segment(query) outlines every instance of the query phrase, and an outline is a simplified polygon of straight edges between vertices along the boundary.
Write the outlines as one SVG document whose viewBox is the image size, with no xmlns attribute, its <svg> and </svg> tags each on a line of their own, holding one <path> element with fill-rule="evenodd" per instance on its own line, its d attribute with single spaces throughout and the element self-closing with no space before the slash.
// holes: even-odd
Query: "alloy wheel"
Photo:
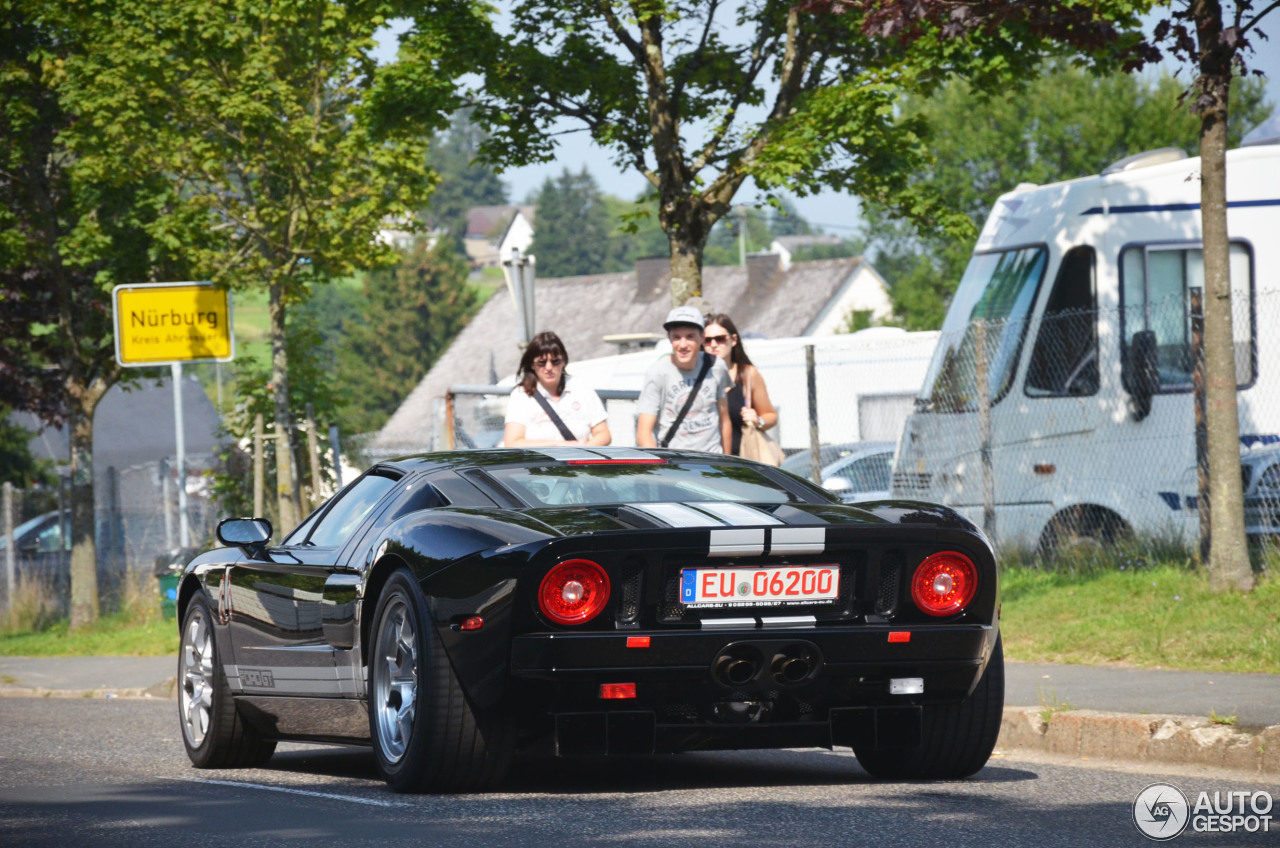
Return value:
<svg viewBox="0 0 1280 848">
<path fill-rule="evenodd" d="M 190 744 L 197 748 L 203 743 L 210 728 L 214 680 L 213 644 L 212 633 L 207 617 L 202 609 L 196 608 L 190 617 L 183 635 L 182 648 L 183 678 L 180 693 L 180 709 L 184 731 Z"/>
<path fill-rule="evenodd" d="M 402 597 L 397 597 L 387 607 L 382 618 L 379 635 L 376 642 L 378 653 L 375 659 L 373 696 L 375 700 L 378 743 L 387 762 L 395 763 L 403 758 L 412 736 L 418 683 L 418 656 L 415 623 L 410 609 Z"/>
</svg>

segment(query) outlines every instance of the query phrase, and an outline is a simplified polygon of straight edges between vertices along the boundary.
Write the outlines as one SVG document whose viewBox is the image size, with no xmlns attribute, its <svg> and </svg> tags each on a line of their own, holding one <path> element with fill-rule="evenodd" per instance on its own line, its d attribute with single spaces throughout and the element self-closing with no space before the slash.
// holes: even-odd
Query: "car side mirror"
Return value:
<svg viewBox="0 0 1280 848">
<path fill-rule="evenodd" d="M 272 526 L 266 518 L 229 518 L 222 521 L 217 525 L 216 536 L 222 545 L 240 547 L 249 557 L 254 558 L 261 552 L 271 538 Z"/>
<path fill-rule="evenodd" d="M 1157 343 L 1155 332 L 1150 330 L 1136 332 L 1127 347 L 1122 376 L 1122 382 L 1131 399 L 1131 407 L 1136 421 L 1141 421 L 1150 413 L 1153 395 L 1160 389 L 1160 379 L 1157 360 Z"/>
</svg>

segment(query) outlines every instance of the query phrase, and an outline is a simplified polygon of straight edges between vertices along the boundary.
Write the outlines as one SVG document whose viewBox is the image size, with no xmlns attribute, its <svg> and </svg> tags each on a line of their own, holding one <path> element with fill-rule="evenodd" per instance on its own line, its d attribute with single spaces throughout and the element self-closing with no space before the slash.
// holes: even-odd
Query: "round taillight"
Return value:
<svg viewBox="0 0 1280 848">
<path fill-rule="evenodd" d="M 968 557 L 958 552 L 948 551 L 930 555 L 917 567 L 911 582 L 911 591 L 914 602 L 925 613 L 936 616 L 947 616 L 957 613 L 970 603 L 976 593 L 978 580 L 977 569 Z"/>
<path fill-rule="evenodd" d="M 559 563 L 546 574 L 541 583 L 538 594 L 540 609 L 547 618 L 558 624 L 571 625 L 587 622 L 600 613 L 607 603 L 610 592 L 610 584 L 607 574 L 599 564 L 586 559 L 576 559 Z"/>
</svg>

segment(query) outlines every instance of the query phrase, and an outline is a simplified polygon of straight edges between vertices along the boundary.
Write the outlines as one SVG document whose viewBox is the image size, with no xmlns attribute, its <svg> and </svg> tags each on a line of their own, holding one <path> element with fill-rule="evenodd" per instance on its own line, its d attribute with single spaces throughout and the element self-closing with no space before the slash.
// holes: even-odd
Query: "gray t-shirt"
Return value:
<svg viewBox="0 0 1280 848">
<path fill-rule="evenodd" d="M 728 369 L 722 360 L 715 358 L 715 363 L 707 374 L 694 401 L 670 444 L 669 448 L 717 453 L 723 453 L 717 404 L 724 397 L 731 384 Z M 679 369 L 668 355 L 662 357 L 650 367 L 646 374 L 637 409 L 638 413 L 656 415 L 657 421 L 654 432 L 655 440 L 659 445 L 687 399 L 702 366 L 701 359 L 693 370 L 686 371 Z M 702 352 L 703 357 L 712 355 Z"/>
</svg>

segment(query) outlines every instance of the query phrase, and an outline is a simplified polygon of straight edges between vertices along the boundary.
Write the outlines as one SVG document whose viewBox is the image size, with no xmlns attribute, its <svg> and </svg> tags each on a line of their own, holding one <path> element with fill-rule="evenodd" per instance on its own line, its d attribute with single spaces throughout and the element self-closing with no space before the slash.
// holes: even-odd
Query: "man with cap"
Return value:
<svg viewBox="0 0 1280 848">
<path fill-rule="evenodd" d="M 690 306 L 680 306 L 671 310 L 664 325 L 672 346 L 672 353 L 659 359 L 647 372 L 638 403 L 636 442 L 641 447 L 665 447 L 714 453 L 729 453 L 732 443 L 732 430 L 726 393 L 731 386 L 729 371 L 722 360 L 703 351 L 704 318 L 698 310 Z"/>
</svg>

